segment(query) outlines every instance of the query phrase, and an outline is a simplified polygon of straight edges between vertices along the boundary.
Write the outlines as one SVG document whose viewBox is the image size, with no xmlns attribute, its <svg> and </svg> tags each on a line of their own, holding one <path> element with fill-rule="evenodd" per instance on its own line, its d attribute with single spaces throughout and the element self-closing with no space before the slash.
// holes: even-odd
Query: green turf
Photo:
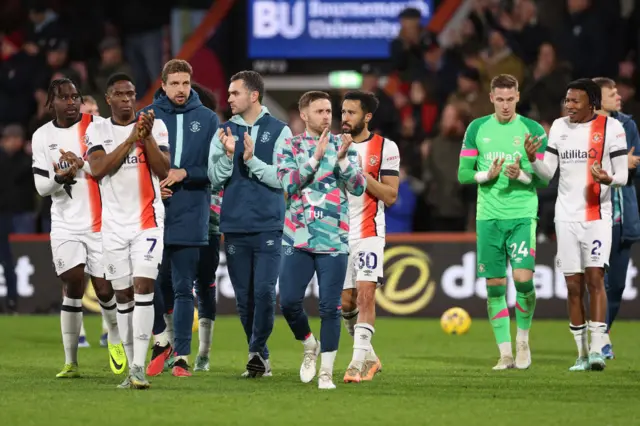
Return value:
<svg viewBox="0 0 640 426">
<path fill-rule="evenodd" d="M 93 347 L 80 350 L 81 379 L 65 380 L 53 378 L 63 365 L 58 317 L 0 317 L 0 426 L 57 425 L 240 425 L 465 425 L 528 425 L 599 426 L 640 424 L 640 375 L 638 323 L 616 323 L 614 338 L 619 359 L 609 361 L 605 372 L 570 373 L 566 370 L 575 360 L 575 346 L 565 321 L 538 321 L 532 330 L 533 366 L 527 371 L 492 372 L 491 368 L 497 360 L 497 351 L 487 321 L 475 320 L 469 334 L 462 336 L 446 336 L 435 321 L 396 319 L 381 319 L 377 325 L 374 345 L 385 370 L 372 382 L 352 386 L 339 383 L 353 351 L 347 333 L 343 333 L 334 379 L 339 387 L 333 391 L 318 391 L 316 382 L 306 385 L 299 382 L 298 373 L 301 357 L 301 344 L 294 341 L 284 321 L 279 318 L 270 341 L 274 377 L 257 380 L 239 379 L 246 359 L 246 347 L 237 318 L 219 318 L 216 324 L 212 355 L 212 371 L 189 378 L 174 378 L 167 374 L 154 378 L 149 391 L 121 390 L 114 388 L 123 378 L 112 375 L 107 364 L 107 351 L 98 346 L 100 319 L 94 316 L 86 320 L 86 329 Z M 312 326 L 318 333 L 318 322 Z"/>
</svg>

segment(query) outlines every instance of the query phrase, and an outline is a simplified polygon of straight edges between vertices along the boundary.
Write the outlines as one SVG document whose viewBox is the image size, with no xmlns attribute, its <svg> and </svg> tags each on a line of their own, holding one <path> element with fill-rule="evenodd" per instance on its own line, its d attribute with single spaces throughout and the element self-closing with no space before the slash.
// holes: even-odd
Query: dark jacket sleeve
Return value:
<svg viewBox="0 0 640 426">
<path fill-rule="evenodd" d="M 631 118 L 626 121 L 623 124 L 627 141 L 627 145 L 630 152 L 633 147 L 634 151 L 633 155 L 636 156 L 640 155 L 640 137 L 637 126 L 634 120 Z M 637 168 L 629 170 L 629 180 L 627 184 L 632 184 L 634 179 L 640 179 L 640 174 L 637 173 Z"/>
<path fill-rule="evenodd" d="M 209 182 L 208 173 L 208 162 L 209 150 L 207 150 L 207 156 L 200 166 L 185 166 L 184 168 L 187 174 L 186 178 L 184 180 L 185 183 L 198 183 L 200 184 Z M 219 126 L 219 120 L 217 114 L 213 112 L 208 127 L 208 142 L 210 145 Z"/>
</svg>

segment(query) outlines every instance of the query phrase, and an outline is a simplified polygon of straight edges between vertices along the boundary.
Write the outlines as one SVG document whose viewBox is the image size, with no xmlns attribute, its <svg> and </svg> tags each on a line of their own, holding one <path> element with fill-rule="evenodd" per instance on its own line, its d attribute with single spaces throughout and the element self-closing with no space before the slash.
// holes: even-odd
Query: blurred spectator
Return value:
<svg viewBox="0 0 640 426">
<path fill-rule="evenodd" d="M 413 231 L 414 216 L 417 198 L 411 184 L 405 167 L 401 165 L 399 176 L 399 180 L 398 195 L 395 204 L 385 209 L 386 233 L 407 233 Z"/>
<path fill-rule="evenodd" d="M 494 110 L 489 97 L 489 93 L 485 91 L 481 81 L 480 73 L 476 68 L 464 67 L 458 75 L 457 84 L 457 90 L 449 96 L 447 103 L 464 102 L 468 105 L 472 117 L 476 118 L 493 113 Z"/>
<path fill-rule="evenodd" d="M 377 67 L 367 64 L 362 67 L 361 72 L 363 76 L 363 80 L 361 90 L 373 93 L 376 95 L 379 101 L 379 106 L 377 110 L 369 124 L 369 129 L 386 137 L 396 141 L 399 134 L 399 127 L 400 119 L 398 110 L 396 109 L 392 99 L 379 85 L 379 77 L 381 72 Z"/>
<path fill-rule="evenodd" d="M 532 70 L 528 72 L 521 90 L 521 97 L 519 106 L 522 111 L 531 118 L 536 119 L 549 116 L 559 116 L 565 95 L 567 85 L 571 79 L 571 72 L 567 63 L 559 63 L 556 54 L 554 47 L 548 43 L 544 43 L 540 47 L 538 58 Z"/>
<path fill-rule="evenodd" d="M 28 0 L 28 12 L 29 22 L 25 43 L 27 44 L 26 48 L 33 53 L 38 53 L 38 51 L 43 51 L 59 40 L 66 37 L 58 19 L 58 15 L 49 7 L 47 0 Z"/>
<path fill-rule="evenodd" d="M 5 127 L 2 131 L 0 142 L 0 167 L 6 177 L 3 196 L 0 202 L 0 211 L 12 214 L 13 233 L 35 233 L 35 207 L 36 193 L 31 168 L 32 163 L 30 152 L 26 153 L 24 129 L 19 125 L 13 124 Z"/>
<path fill-rule="evenodd" d="M 398 37 L 391 42 L 390 49 L 390 59 L 392 71 L 398 71 L 402 80 L 407 81 L 415 77 L 421 71 L 423 62 L 422 53 L 421 42 L 423 31 L 420 24 L 421 17 L 421 13 L 418 9 L 412 8 L 408 8 L 400 13 L 399 18 L 401 27 Z"/>
<path fill-rule="evenodd" d="M 507 38 L 513 41 L 516 51 L 522 58 L 526 65 L 530 65 L 536 60 L 540 46 L 545 42 L 549 41 L 551 36 L 548 30 L 538 22 L 538 16 L 536 3 L 532 0 L 520 0 L 516 2 L 514 10 L 512 14 L 507 13 L 506 11 L 502 13 L 500 23 L 502 29 L 506 31 Z"/>
<path fill-rule="evenodd" d="M 592 0 L 566 0 L 568 12 L 562 25 L 558 30 L 556 41 L 560 55 L 570 61 L 573 66 L 572 78 L 590 78 L 609 75 L 605 58 L 607 58 L 607 38 L 596 9 L 592 4 Z"/>
<path fill-rule="evenodd" d="M 117 27 L 124 45 L 124 53 L 127 61 L 132 67 L 134 79 L 139 98 L 145 94 L 160 73 L 163 59 L 162 51 L 163 45 L 163 26 L 169 23 L 171 2 L 167 0 L 111 0 L 107 9 L 109 23 Z"/>
<path fill-rule="evenodd" d="M 0 124 L 19 123 L 26 126 L 35 110 L 35 100 L 33 97 L 35 86 L 34 82 L 38 76 L 41 65 L 41 60 L 33 50 L 23 47 L 22 50 L 15 54 L 8 60 L 0 64 Z"/>
<path fill-rule="evenodd" d="M 110 116 L 110 109 L 106 102 L 105 95 L 107 89 L 106 85 L 110 76 L 116 73 L 122 72 L 133 77 L 132 69 L 128 64 L 124 62 L 122 49 L 119 40 L 113 37 L 108 37 L 101 42 L 99 46 L 100 56 L 100 62 L 96 71 L 92 86 L 94 95 L 97 101 L 100 113 L 104 116 Z M 144 96 L 145 91 L 141 91 L 137 94 L 140 97 Z M 136 90 L 140 91 L 136 83 Z"/>
<path fill-rule="evenodd" d="M 293 104 L 288 110 L 288 124 L 291 130 L 293 135 L 297 135 L 302 134 L 305 130 L 305 122 L 301 119 L 299 109 L 297 104 Z"/>
<path fill-rule="evenodd" d="M 437 231 L 462 231 L 466 230 L 469 207 L 469 202 L 465 199 L 463 186 L 459 183 L 457 175 L 461 143 L 467 127 L 472 120 L 470 112 L 466 104 L 459 102 L 445 105 L 440 123 L 440 132 L 430 143 L 429 153 L 426 158 L 423 179 L 426 183 L 425 200 L 430 212 L 430 229 Z"/>
<path fill-rule="evenodd" d="M 420 77 L 423 79 L 432 99 L 436 102 L 439 108 L 443 107 L 449 95 L 456 89 L 457 83 L 457 76 L 461 65 L 453 50 L 449 50 L 441 47 L 436 34 L 428 32 L 424 34 L 421 42 L 424 60 L 423 69 L 424 74 Z"/>
<path fill-rule="evenodd" d="M 490 81 L 495 76 L 501 74 L 509 74 L 514 76 L 521 85 L 523 83 L 525 70 L 524 64 L 521 59 L 517 57 L 508 45 L 504 36 L 499 30 L 492 30 L 489 34 L 488 47 L 481 55 L 483 62 L 484 82 L 485 90 L 489 90 Z"/>
<path fill-rule="evenodd" d="M 93 115 L 100 116 L 100 112 L 96 100 L 93 96 L 89 95 L 85 95 L 83 98 L 83 102 L 80 108 L 80 112 L 85 114 L 89 114 Z"/>
</svg>

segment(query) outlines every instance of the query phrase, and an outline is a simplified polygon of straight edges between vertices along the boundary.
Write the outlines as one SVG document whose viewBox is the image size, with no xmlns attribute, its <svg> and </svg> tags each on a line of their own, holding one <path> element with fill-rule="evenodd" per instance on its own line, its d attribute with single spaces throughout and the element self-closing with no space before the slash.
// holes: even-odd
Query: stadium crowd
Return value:
<svg viewBox="0 0 640 426">
<path fill-rule="evenodd" d="M 465 129 L 474 118 L 493 112 L 488 92 L 489 81 L 497 74 L 508 73 L 517 77 L 520 84 L 519 112 L 541 123 L 547 130 L 555 118 L 562 115 L 562 103 L 567 83 L 573 78 L 605 76 L 615 79 L 625 114 L 640 115 L 640 102 L 636 95 L 637 68 L 640 62 L 637 43 L 640 38 L 640 5 L 630 7 L 625 0 L 475 0 L 473 9 L 450 44 L 441 44 L 437 36 L 421 27 L 419 11 L 407 8 L 401 15 L 401 33 L 390 45 L 390 61 L 382 66 L 366 65 L 362 68 L 364 90 L 376 92 L 381 103 L 372 128 L 398 143 L 403 160 L 398 202 L 387 210 L 387 232 L 474 230 L 475 186 L 462 186 L 457 179 L 458 156 Z M 34 130 L 52 118 L 45 104 L 47 87 L 53 79 L 66 76 L 78 82 L 85 96 L 85 110 L 109 115 L 103 94 L 108 77 L 115 72 L 128 72 L 134 77 L 139 94 L 146 93 L 162 66 L 162 27 L 170 21 L 167 2 L 158 2 L 153 14 L 145 13 L 145 0 L 127 0 L 126 7 L 117 7 L 120 0 L 110 2 L 113 7 L 78 7 L 79 1 L 7 0 L 0 7 L 0 166 L 9 178 L 0 205 L 0 223 L 17 233 L 49 232 L 50 201 L 36 196 L 31 169 L 30 137 Z M 553 208 L 556 191 L 552 182 L 549 188 L 540 191 L 540 233 L 553 234 Z M 303 124 L 296 110 L 290 110 L 289 123 L 294 135 L 302 130 Z M 381 76 L 390 76 L 384 88 L 380 83 Z M 230 114 L 220 110 L 222 119 Z M 338 114 L 340 109 L 336 103 L 333 111 Z"/>
</svg>

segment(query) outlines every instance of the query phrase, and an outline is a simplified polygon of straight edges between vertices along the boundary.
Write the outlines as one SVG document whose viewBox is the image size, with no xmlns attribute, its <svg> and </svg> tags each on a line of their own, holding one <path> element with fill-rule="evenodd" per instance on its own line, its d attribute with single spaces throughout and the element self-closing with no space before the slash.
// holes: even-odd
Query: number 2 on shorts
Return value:
<svg viewBox="0 0 640 426">
<path fill-rule="evenodd" d="M 151 246 L 149 249 L 148 254 L 151 254 L 153 251 L 157 243 L 157 239 L 155 238 L 147 238 L 146 240 L 151 242 Z"/>
<path fill-rule="evenodd" d="M 521 257 L 526 257 L 528 256 L 528 252 L 525 241 L 522 241 L 518 249 L 517 243 L 513 243 L 510 245 L 511 257 L 511 258 L 515 258 L 516 254 L 521 255 L 523 256 Z"/>
<path fill-rule="evenodd" d="M 599 240 L 595 240 L 591 243 L 593 244 L 593 248 L 591 252 L 591 255 L 594 256 L 600 256 L 600 253 L 599 249 L 601 248 L 602 244 L 603 243 Z"/>
</svg>

